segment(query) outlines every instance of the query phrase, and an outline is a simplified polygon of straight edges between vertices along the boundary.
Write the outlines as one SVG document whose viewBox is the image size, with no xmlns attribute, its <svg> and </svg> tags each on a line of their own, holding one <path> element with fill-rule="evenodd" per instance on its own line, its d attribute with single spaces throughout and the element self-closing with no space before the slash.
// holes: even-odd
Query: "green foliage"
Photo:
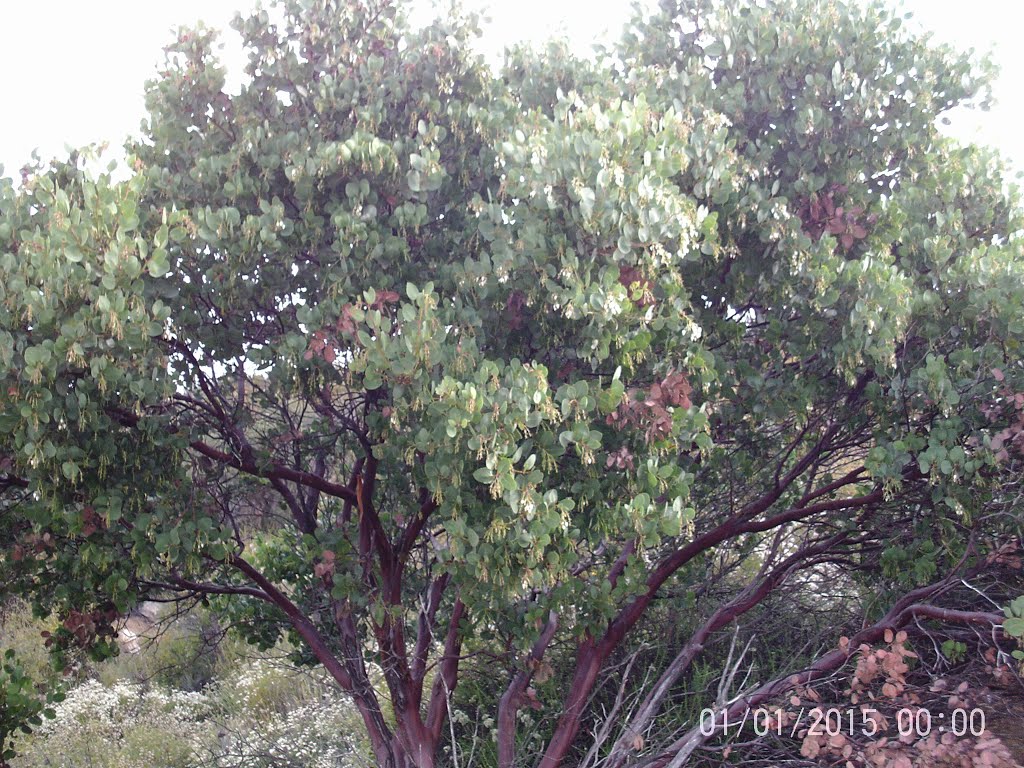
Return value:
<svg viewBox="0 0 1024 768">
<path fill-rule="evenodd" d="M 180 30 L 146 93 L 144 137 L 129 145 L 130 180 L 85 174 L 76 155 L 0 187 L 0 583 L 60 621 L 51 642 L 60 659 L 114 654 L 112 620 L 148 596 L 201 598 L 265 650 L 287 635 L 299 663 L 323 663 L 355 700 L 382 765 L 404 766 L 412 742 L 436 753 L 461 643 L 501 660 L 510 679 L 537 673 L 531 648 L 565 645 L 599 668 L 663 588 L 695 589 L 699 565 L 716 558 L 755 582 L 774 559 L 829 538 L 836 580 L 887 598 L 979 557 L 967 543 L 1019 534 L 1019 507 L 1002 483 L 1018 468 L 1024 446 L 1024 275 L 1019 198 L 997 156 L 941 137 L 935 120 L 951 107 L 985 101 L 986 67 L 913 35 L 884 6 L 817 0 L 730 3 L 666 2 L 649 18 L 637 17 L 609 55 L 581 62 L 559 47 L 513 50 L 503 72 L 492 73 L 470 49 L 477 22 L 458 13 L 417 30 L 395 4 L 284 0 L 233 22 L 250 58 L 240 92 L 227 92 L 212 30 Z M 597 678 L 565 675 L 570 697 Z M 426 669 L 445 668 L 430 705 Z M 380 667 L 386 698 L 366 671 Z M 578 728 L 568 716 L 551 730 Z"/>
<path fill-rule="evenodd" d="M 1006 633 L 1017 640 L 1020 645 L 1024 646 L 1024 595 L 1015 599 L 1003 609 L 1006 619 L 1003 624 L 1003 628 Z M 1024 660 L 1024 650 L 1013 650 L 1013 657 L 1019 660 Z"/>
<path fill-rule="evenodd" d="M 56 716 L 52 705 L 63 700 L 63 693 L 50 691 L 42 695 L 38 690 L 36 683 L 26 675 L 16 656 L 14 649 L 6 649 L 0 667 L 0 764 L 4 764 L 15 755 L 11 742 L 18 730 L 29 735 L 35 728 L 43 724 L 44 718 L 52 719 Z"/>
<path fill-rule="evenodd" d="M 943 641 L 941 647 L 941 651 L 944 658 L 951 664 L 956 664 L 962 661 L 966 657 L 967 647 L 964 643 L 950 639 Z"/>
</svg>

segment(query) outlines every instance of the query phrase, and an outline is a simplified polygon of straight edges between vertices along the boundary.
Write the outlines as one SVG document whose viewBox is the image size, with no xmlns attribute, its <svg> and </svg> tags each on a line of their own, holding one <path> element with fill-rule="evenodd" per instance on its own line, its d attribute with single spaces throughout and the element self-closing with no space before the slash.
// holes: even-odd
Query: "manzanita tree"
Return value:
<svg viewBox="0 0 1024 768">
<path fill-rule="evenodd" d="M 490 658 L 497 766 L 524 763 L 517 713 L 528 704 L 557 712 L 535 759 L 544 768 L 567 764 L 590 746 L 588 706 L 610 660 L 667 589 L 700 583 L 709 563 L 730 561 L 737 589 L 701 621 L 623 731 L 600 748 L 611 764 L 677 765 L 708 737 L 691 733 L 675 744 L 645 745 L 666 697 L 711 636 L 799 574 L 817 569 L 877 599 L 857 643 L 878 643 L 888 629 L 935 620 L 1001 624 L 989 609 L 935 603 L 963 573 L 1002 573 L 1008 560 L 989 556 L 1020 530 L 1019 504 L 1003 483 L 1020 464 L 1024 293 L 1018 201 L 992 154 L 943 139 L 935 122 L 950 107 L 984 100 L 985 73 L 968 58 L 906 33 L 886 8 L 813 0 L 714 3 L 667 0 L 652 17 L 635 19 L 618 47 L 583 61 L 558 48 L 513 51 L 498 74 L 472 52 L 474 21 L 459 14 L 417 30 L 389 0 L 287 0 L 235 22 L 250 57 L 241 91 L 228 91 L 210 30 L 181 31 L 147 92 L 148 119 L 129 149 L 130 180 L 88 175 L 75 156 L 0 187 L 0 574 L 3 586 L 63 620 L 52 647 L 113 652 L 111 618 L 144 598 L 203 600 L 266 646 L 287 632 L 304 662 L 322 664 L 361 713 L 379 766 L 435 766 L 467 659 Z M 798 672 L 802 684 L 839 666 L 853 650 Z M 572 662 L 557 686 L 545 685 L 554 651 Z"/>
</svg>

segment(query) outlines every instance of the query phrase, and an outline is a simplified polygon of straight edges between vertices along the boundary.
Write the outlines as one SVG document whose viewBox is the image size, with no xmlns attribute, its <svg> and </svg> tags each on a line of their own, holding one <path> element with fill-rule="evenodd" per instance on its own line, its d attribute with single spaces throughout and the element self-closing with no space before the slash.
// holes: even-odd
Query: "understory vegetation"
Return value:
<svg viewBox="0 0 1024 768">
<path fill-rule="evenodd" d="M 322 671 L 298 669 L 288 661 L 286 648 L 274 648 L 262 653 L 211 629 L 208 617 L 197 613 L 156 623 L 143 638 L 137 653 L 123 652 L 112 660 L 84 663 L 66 675 L 53 671 L 48 659 L 39 656 L 39 633 L 46 631 L 46 623 L 33 619 L 22 604 L 7 609 L 0 632 L 0 646 L 14 649 L 30 669 L 33 678 L 65 690 L 64 699 L 54 705 L 54 716 L 14 741 L 19 756 L 11 763 L 16 768 L 187 768 L 203 766 L 214 768 L 355 768 L 372 764 L 352 704 L 337 697 Z"/>
<path fill-rule="evenodd" d="M 167 611 L 140 639 L 137 652 L 122 651 L 115 659 L 83 663 L 64 675 L 54 669 L 38 640 L 53 624 L 33 618 L 26 605 L 14 601 L 2 614 L 0 647 L 14 649 L 32 679 L 66 692 L 50 719 L 14 742 L 18 755 L 11 768 L 368 768 L 375 763 L 352 702 L 339 698 L 323 669 L 293 666 L 287 644 L 259 651 L 216 625 L 214 617 L 200 608 L 176 616 Z M 1024 759 L 1024 693 L 1019 662 L 998 654 L 980 632 L 919 638 L 913 645 L 902 631 L 860 651 L 836 675 L 814 686 L 794 684 L 785 694 L 766 701 L 760 710 L 774 718 L 758 723 L 768 736 L 737 748 L 755 732 L 752 719 L 723 741 L 713 755 L 696 756 L 689 764 L 706 768 L 728 764 L 731 752 L 746 765 L 819 765 L 850 760 L 854 765 L 921 768 L 979 766 L 1014 768 Z M 807 585 L 804 606 L 795 593 L 766 602 L 743 622 L 733 622 L 707 639 L 703 652 L 716 661 L 698 661 L 667 697 L 662 727 L 682 734 L 707 717 L 706 702 L 720 700 L 734 685 L 742 688 L 814 661 L 842 623 L 853 621 L 857 596 L 836 594 L 815 581 Z M 634 641 L 611 661 L 606 682 L 595 692 L 594 746 L 579 757 L 579 768 L 601 768 L 600 747 L 619 718 L 632 716 L 654 681 L 654 670 L 665 668 L 693 634 L 695 613 L 712 596 L 689 594 L 669 596 L 640 626 Z M 453 767 L 495 764 L 498 732 L 487 706 L 494 685 L 492 663 L 483 657 L 467 667 L 466 678 L 452 704 L 450 732 L 439 764 Z M 898 712 L 945 712 L 955 709 L 984 713 L 983 738 L 941 739 L 941 734 L 898 739 Z M 834 711 L 846 717 L 867 699 L 879 714 L 881 728 L 894 734 L 887 749 L 877 747 L 879 739 L 856 739 L 797 724 L 797 712 Z M 520 765 L 533 764 L 556 722 L 556 712 L 547 712 L 534 692 L 531 705 L 517 715 L 524 734 Z M 568 661 L 556 653 L 533 681 L 542 690 L 567 684 Z"/>
</svg>

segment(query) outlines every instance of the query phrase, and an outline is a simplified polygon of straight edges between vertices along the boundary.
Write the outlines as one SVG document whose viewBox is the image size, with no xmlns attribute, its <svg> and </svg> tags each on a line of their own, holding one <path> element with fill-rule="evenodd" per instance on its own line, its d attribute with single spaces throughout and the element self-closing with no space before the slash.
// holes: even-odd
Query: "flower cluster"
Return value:
<svg viewBox="0 0 1024 768">
<path fill-rule="evenodd" d="M 353 768 L 364 765 L 366 746 L 347 734 L 361 733 L 355 708 L 335 688 L 313 674 L 289 669 L 262 658 L 243 665 L 238 674 L 196 693 L 119 680 L 110 687 L 92 679 L 74 687 L 55 709 L 56 716 L 18 743 L 20 768 L 70 768 L 84 764 L 104 768 L 138 768 L 154 766 L 165 768 L 187 768 L 198 765 L 232 768 L 268 766 L 292 768 Z"/>
</svg>

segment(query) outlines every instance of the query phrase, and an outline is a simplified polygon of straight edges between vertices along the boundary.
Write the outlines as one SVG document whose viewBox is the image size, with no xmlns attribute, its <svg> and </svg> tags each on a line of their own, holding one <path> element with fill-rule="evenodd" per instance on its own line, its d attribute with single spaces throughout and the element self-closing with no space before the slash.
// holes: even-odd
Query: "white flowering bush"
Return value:
<svg viewBox="0 0 1024 768">
<path fill-rule="evenodd" d="M 347 741 L 359 732 L 354 710 L 348 703 L 339 701 L 335 695 L 297 707 L 287 713 L 279 713 L 263 721 L 255 719 L 235 719 L 226 725 L 235 727 L 222 740 L 211 762 L 220 768 L 360 768 L 370 764 L 365 755 L 367 747 Z"/>
<path fill-rule="evenodd" d="M 94 766 L 98 768 L 133 768 L 137 766 L 152 766 L 158 768 L 186 768 L 197 764 L 196 757 L 213 736 L 211 716 L 216 705 L 206 694 L 145 687 L 139 684 L 121 681 L 109 687 L 90 679 L 71 689 L 62 703 L 55 707 L 56 718 L 46 722 L 16 746 L 21 756 L 13 762 L 17 767 L 51 766 L 55 768 L 77 768 L 81 766 Z"/>
<path fill-rule="evenodd" d="M 368 745 L 359 740 L 363 732 L 358 714 L 349 701 L 340 698 L 333 684 L 316 671 L 297 670 L 268 658 L 257 658 L 242 665 L 236 676 L 226 677 L 219 682 L 218 699 L 225 715 L 214 763 L 223 768 L 273 766 L 277 768 L 353 768 L 366 765 Z"/>
<path fill-rule="evenodd" d="M 249 657 L 250 647 L 232 638 L 221 637 L 207 646 L 205 616 L 193 614 L 175 619 L 141 645 L 141 652 L 76 667 L 77 685 L 74 677 L 65 678 L 66 698 L 54 707 L 55 719 L 45 721 L 30 734 L 18 736 L 12 768 L 324 768 L 355 768 L 369 765 L 369 749 L 358 713 L 320 669 L 298 669 L 281 661 L 292 649 L 283 644 L 265 656 Z M 42 680 L 48 674 L 58 683 L 39 635 L 53 623 L 33 619 L 27 606 L 12 601 L 0 613 L 0 647 L 15 648 L 31 673 Z"/>
<path fill-rule="evenodd" d="M 63 702 L 56 707 L 56 718 L 20 740 L 14 768 L 189 768 L 203 766 L 214 768 L 356 768 L 369 764 L 362 756 L 368 747 L 351 734 L 360 732 L 358 717 L 354 708 L 314 672 L 293 670 L 265 659 L 256 659 L 198 693 L 122 680 L 110 685 L 91 679 L 71 689 Z"/>
<path fill-rule="evenodd" d="M 248 713 L 255 717 L 267 717 L 275 713 L 284 713 L 323 692 L 326 683 L 313 671 L 296 669 L 276 659 L 260 657 L 240 660 L 233 669 L 223 675 L 217 684 L 219 698 L 230 713 Z"/>
</svg>

